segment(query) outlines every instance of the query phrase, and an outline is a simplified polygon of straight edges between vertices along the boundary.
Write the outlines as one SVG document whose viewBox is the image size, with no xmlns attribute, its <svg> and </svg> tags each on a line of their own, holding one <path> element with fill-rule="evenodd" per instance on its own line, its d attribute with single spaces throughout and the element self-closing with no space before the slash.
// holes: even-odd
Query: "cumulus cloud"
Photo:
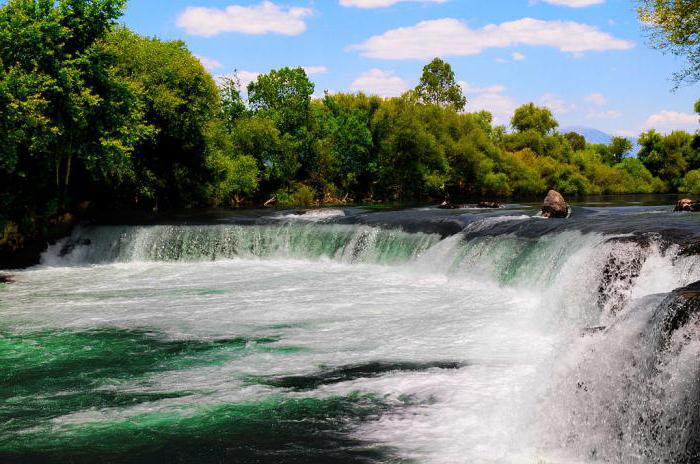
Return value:
<svg viewBox="0 0 700 464">
<path fill-rule="evenodd" d="M 585 97 L 585 101 L 599 107 L 605 106 L 607 104 L 607 100 L 605 96 L 603 94 L 597 93 L 593 93 Z"/>
<path fill-rule="evenodd" d="M 499 24 L 491 24 L 479 29 L 472 29 L 462 21 L 452 18 L 445 18 L 434 20 L 423 21 L 413 26 L 394 29 L 368 39 L 363 43 L 350 46 L 349 50 L 358 50 L 363 57 L 398 60 L 405 59 L 427 59 L 437 56 L 457 56 L 476 55 L 489 48 L 504 48 L 521 45 L 554 47 L 566 53 L 578 54 L 589 51 L 624 50 L 634 47 L 633 43 L 617 38 L 592 26 L 571 21 L 550 21 L 525 18 Z"/>
<path fill-rule="evenodd" d="M 670 132 L 676 130 L 684 130 L 693 132 L 699 129 L 700 127 L 697 114 L 693 114 L 666 110 L 663 110 L 650 116 L 649 116 L 643 126 L 643 130 L 655 129 L 660 132 Z"/>
<path fill-rule="evenodd" d="M 382 70 L 375 68 L 360 75 L 351 85 L 352 91 L 361 91 L 372 95 L 376 95 L 384 97 L 392 97 L 400 95 L 409 89 L 408 83 L 403 79 L 392 71 Z"/>
<path fill-rule="evenodd" d="M 268 33 L 292 36 L 302 34 L 306 29 L 304 18 L 312 14 L 312 10 L 308 8 L 294 7 L 281 7 L 270 1 L 266 0 L 259 4 L 249 6 L 231 5 L 222 9 L 206 7 L 189 7 L 177 18 L 177 25 L 191 35 L 209 37 L 228 32 L 236 32 L 253 35 L 269 34 Z"/>
<path fill-rule="evenodd" d="M 539 103 L 549 109 L 554 113 L 559 115 L 566 114 L 570 113 L 576 110 L 576 105 L 572 103 L 567 102 L 553 94 L 549 93 L 540 96 Z"/>
<path fill-rule="evenodd" d="M 444 3 L 448 0 L 340 0 L 340 5 L 347 7 L 354 7 L 367 9 L 376 8 L 383 8 L 395 5 L 395 4 L 405 2 L 434 3 Z"/>
<path fill-rule="evenodd" d="M 307 66 L 303 68 L 305 71 L 307 75 L 312 75 L 325 74 L 328 72 L 328 68 L 325 66 L 322 65 L 318 66 Z"/>
<path fill-rule="evenodd" d="M 546 3 L 554 5 L 575 8 L 581 8 L 599 4 L 605 3 L 605 0 L 542 0 Z"/>
<path fill-rule="evenodd" d="M 203 56 L 195 55 L 197 57 L 204 67 L 206 69 L 211 72 L 222 67 L 222 65 L 218 60 L 211 58 Z"/>
<path fill-rule="evenodd" d="M 511 117 L 517 106 L 516 100 L 504 94 L 506 88 L 502 85 L 495 85 L 484 87 L 475 86 L 465 81 L 460 81 L 459 84 L 462 88 L 463 92 L 467 97 L 468 101 L 466 109 L 472 112 L 487 111 L 492 114 L 494 124 L 501 125 L 508 125 Z"/>
<path fill-rule="evenodd" d="M 526 56 L 523 54 L 518 52 L 514 52 L 511 56 L 514 61 L 522 61 L 526 59 Z"/>
</svg>

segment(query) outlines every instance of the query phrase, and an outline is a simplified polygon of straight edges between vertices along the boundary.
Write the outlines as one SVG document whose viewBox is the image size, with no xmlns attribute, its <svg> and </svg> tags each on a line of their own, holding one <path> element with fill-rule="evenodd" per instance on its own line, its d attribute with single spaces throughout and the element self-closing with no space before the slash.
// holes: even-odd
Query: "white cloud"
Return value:
<svg viewBox="0 0 700 464">
<path fill-rule="evenodd" d="M 575 54 L 589 51 L 622 50 L 635 46 L 630 42 L 616 38 L 591 26 L 571 21 L 549 21 L 526 18 L 499 24 L 491 24 L 479 29 L 471 29 L 462 21 L 452 18 L 445 18 L 420 22 L 414 26 L 394 29 L 368 39 L 363 43 L 351 46 L 349 50 L 359 50 L 362 56 L 383 59 L 427 59 L 437 56 L 455 56 L 476 55 L 489 48 L 505 48 L 520 45 L 555 47 L 564 52 Z"/>
<path fill-rule="evenodd" d="M 352 91 L 361 91 L 370 94 L 385 97 L 391 97 L 400 95 L 409 89 L 408 83 L 403 79 L 392 71 L 387 71 L 374 68 L 360 75 L 351 85 Z"/>
<path fill-rule="evenodd" d="M 660 132 L 670 132 L 676 130 L 686 130 L 692 132 L 699 129 L 698 114 L 693 114 L 673 111 L 663 110 L 648 117 L 643 126 L 643 130 L 655 129 Z"/>
<path fill-rule="evenodd" d="M 204 67 L 206 69 L 211 72 L 222 67 L 222 65 L 218 60 L 211 58 L 203 56 L 195 55 L 197 57 Z"/>
<path fill-rule="evenodd" d="M 604 111 L 595 112 L 597 111 L 590 112 L 585 116 L 589 119 L 614 119 L 618 118 L 622 116 L 622 112 L 615 110 L 608 110 Z"/>
<path fill-rule="evenodd" d="M 597 93 L 593 93 L 585 97 L 585 101 L 599 107 L 605 106 L 607 104 L 607 100 L 605 96 L 603 94 Z"/>
<path fill-rule="evenodd" d="M 492 114 L 494 124 L 501 125 L 508 125 L 511 118 L 517 106 L 515 100 L 510 97 L 503 94 L 506 89 L 503 85 L 494 85 L 486 87 L 482 87 L 474 86 L 469 83 L 461 80 L 459 83 L 468 100 L 466 110 L 472 112 L 487 111 Z"/>
<path fill-rule="evenodd" d="M 305 71 L 307 75 L 312 75 L 325 74 L 328 72 L 328 68 L 325 66 L 322 65 L 318 66 L 307 66 L 303 68 Z"/>
<path fill-rule="evenodd" d="M 605 0 L 542 0 L 546 3 L 559 6 L 564 6 L 574 8 L 580 8 L 605 3 Z"/>
<path fill-rule="evenodd" d="M 480 87 L 474 86 L 469 83 L 465 81 L 459 81 L 458 83 L 462 89 L 462 91 L 465 95 L 474 94 L 495 94 L 502 93 L 507 89 L 502 85 L 495 85 L 487 87 Z"/>
<path fill-rule="evenodd" d="M 566 114 L 570 113 L 576 109 L 576 105 L 573 104 L 559 98 L 555 94 L 548 93 L 541 96 L 538 102 L 549 109 L 554 113 L 559 115 Z"/>
<path fill-rule="evenodd" d="M 270 1 L 266 0 L 257 5 L 245 6 L 231 5 L 222 9 L 205 7 L 189 7 L 177 18 L 177 25 L 191 35 L 210 37 L 226 32 L 237 32 L 245 34 L 257 35 L 270 33 L 293 36 L 303 33 L 307 28 L 303 18 L 312 14 L 312 10 L 308 8 L 294 7 L 281 7 Z"/>
<path fill-rule="evenodd" d="M 526 56 L 523 54 L 518 52 L 514 52 L 511 56 L 514 61 L 522 61 L 526 59 Z"/>
<path fill-rule="evenodd" d="M 340 0 L 340 5 L 347 7 L 354 7 L 367 9 L 374 8 L 383 8 L 395 5 L 395 4 L 403 2 L 437 3 L 444 3 L 448 0 Z"/>
</svg>

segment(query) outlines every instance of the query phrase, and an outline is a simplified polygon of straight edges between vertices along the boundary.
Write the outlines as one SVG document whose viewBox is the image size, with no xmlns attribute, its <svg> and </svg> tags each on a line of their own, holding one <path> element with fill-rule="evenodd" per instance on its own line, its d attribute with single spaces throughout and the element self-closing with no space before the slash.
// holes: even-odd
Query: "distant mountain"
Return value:
<svg viewBox="0 0 700 464">
<path fill-rule="evenodd" d="M 574 132 L 584 136 L 587 142 L 593 144 L 609 144 L 611 141 L 613 136 L 597 129 L 583 126 L 569 126 L 567 127 L 559 128 L 558 131 L 564 134 L 570 132 Z M 636 156 L 639 150 L 638 139 L 629 137 L 628 138 L 632 143 L 633 149 L 630 153 Z"/>
<path fill-rule="evenodd" d="M 565 133 L 574 132 L 579 134 L 585 137 L 586 141 L 593 144 L 609 144 L 612 139 L 612 135 L 593 128 L 582 126 L 570 126 L 558 129 L 560 133 Z"/>
</svg>

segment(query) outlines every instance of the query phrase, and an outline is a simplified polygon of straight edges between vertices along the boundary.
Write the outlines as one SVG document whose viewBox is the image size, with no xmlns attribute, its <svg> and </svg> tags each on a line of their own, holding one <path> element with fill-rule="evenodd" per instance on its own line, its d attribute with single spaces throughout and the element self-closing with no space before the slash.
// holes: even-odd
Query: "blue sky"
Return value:
<svg viewBox="0 0 700 464">
<path fill-rule="evenodd" d="M 650 49 L 636 16 L 634 0 L 236 0 L 131 0 L 123 22 L 142 34 L 185 41 L 190 48 L 216 76 L 238 71 L 244 82 L 259 73 L 283 66 L 306 66 L 320 96 L 323 91 L 363 91 L 389 97 L 416 85 L 423 65 L 436 55 L 450 62 L 469 99 L 467 110 L 491 110 L 498 122 L 506 124 L 515 106 L 531 101 L 550 107 L 563 126 L 582 125 L 617 134 L 634 135 L 652 126 L 664 131 L 676 129 L 696 130 L 699 122 L 693 112 L 693 102 L 700 98 L 700 86 L 684 87 L 672 93 L 671 75 L 684 65 L 681 59 Z"/>
</svg>

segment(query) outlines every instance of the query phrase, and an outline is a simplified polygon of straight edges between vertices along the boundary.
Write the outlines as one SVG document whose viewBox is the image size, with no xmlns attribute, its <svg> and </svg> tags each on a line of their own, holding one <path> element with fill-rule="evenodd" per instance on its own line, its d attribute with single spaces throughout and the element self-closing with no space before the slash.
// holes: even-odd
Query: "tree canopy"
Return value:
<svg viewBox="0 0 700 464">
<path fill-rule="evenodd" d="M 640 0 L 640 4 L 638 9 L 640 20 L 647 26 L 652 46 L 665 52 L 685 57 L 687 61 L 686 68 L 676 73 L 674 79 L 677 85 L 684 83 L 692 84 L 700 81 L 700 0 Z"/>
<path fill-rule="evenodd" d="M 434 104 L 446 107 L 450 107 L 457 111 L 463 110 L 467 102 L 465 97 L 463 96 L 461 86 L 455 81 L 455 76 L 450 64 L 438 58 L 434 58 L 431 62 L 424 66 L 419 84 L 415 89 L 416 94 L 421 102 L 427 104 Z"/>
</svg>

